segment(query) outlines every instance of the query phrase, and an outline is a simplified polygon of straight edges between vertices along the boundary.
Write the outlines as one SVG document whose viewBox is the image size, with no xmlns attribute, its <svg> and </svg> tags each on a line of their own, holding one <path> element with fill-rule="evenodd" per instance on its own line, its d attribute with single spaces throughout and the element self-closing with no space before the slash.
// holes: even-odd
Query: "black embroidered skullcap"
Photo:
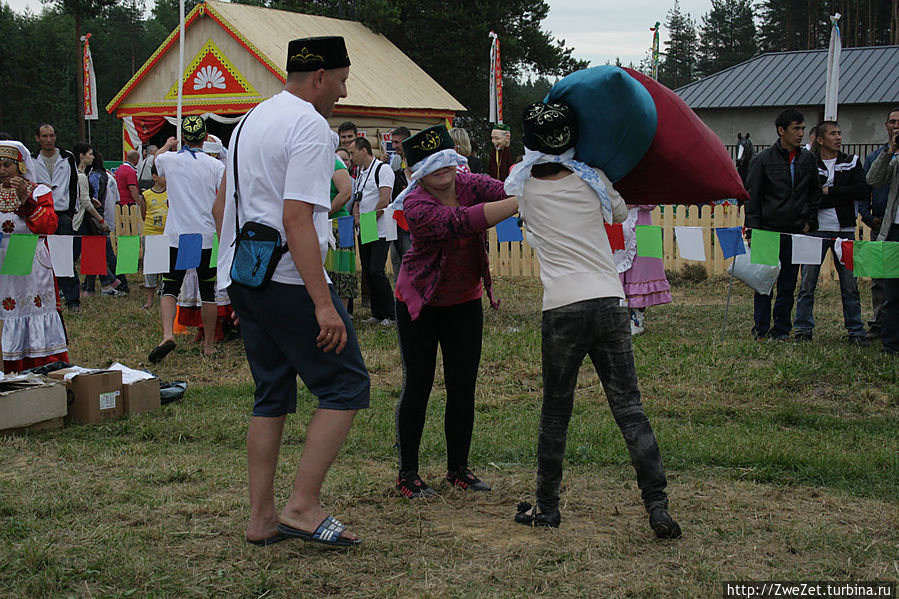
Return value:
<svg viewBox="0 0 899 599">
<path fill-rule="evenodd" d="M 559 155 L 574 147 L 577 141 L 577 118 L 574 112 L 568 104 L 556 101 L 551 103 L 536 102 L 526 108 L 523 117 L 523 143 L 529 149 L 547 154 Z"/>
<path fill-rule="evenodd" d="M 444 125 L 437 125 L 424 130 L 407 139 L 402 142 L 407 163 L 410 167 L 423 159 L 444 149 L 454 149 L 455 145 L 446 128 Z"/>
<path fill-rule="evenodd" d="M 290 41 L 288 47 L 287 72 L 326 70 L 350 66 L 350 61 L 343 36 L 323 36 L 298 39 Z"/>
<path fill-rule="evenodd" d="M 189 143 L 194 143 L 205 140 L 207 134 L 205 122 L 201 116 L 195 115 L 191 115 L 183 118 L 181 123 L 182 139 Z"/>
</svg>

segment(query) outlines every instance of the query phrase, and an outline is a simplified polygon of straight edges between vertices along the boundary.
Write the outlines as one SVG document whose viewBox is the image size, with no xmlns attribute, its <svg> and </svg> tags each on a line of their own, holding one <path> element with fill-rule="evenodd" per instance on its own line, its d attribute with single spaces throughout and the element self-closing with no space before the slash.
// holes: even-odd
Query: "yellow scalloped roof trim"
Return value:
<svg viewBox="0 0 899 599">
<path fill-rule="evenodd" d="M 237 97 L 241 98 L 250 97 L 260 97 L 257 91 L 227 57 L 216 45 L 210 37 L 185 69 L 181 78 L 186 91 L 193 80 L 205 75 L 196 73 L 196 70 L 209 54 L 213 55 L 243 89 L 243 93 L 226 92 L 218 93 L 185 93 L 184 98 L 194 98 Z M 170 100 L 177 100 L 178 86 L 175 82 L 163 99 Z"/>
</svg>

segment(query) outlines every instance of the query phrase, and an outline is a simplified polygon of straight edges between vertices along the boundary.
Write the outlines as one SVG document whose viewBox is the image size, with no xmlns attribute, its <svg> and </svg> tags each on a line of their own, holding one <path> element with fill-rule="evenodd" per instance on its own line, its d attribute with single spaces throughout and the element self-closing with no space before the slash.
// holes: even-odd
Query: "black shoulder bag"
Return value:
<svg viewBox="0 0 899 599">
<path fill-rule="evenodd" d="M 288 249 L 286 243 L 282 246 L 279 230 L 264 224 L 250 221 L 240 227 L 238 209 L 239 193 L 238 142 L 240 133 L 246 121 L 246 116 L 235 135 L 234 148 L 234 179 L 235 227 L 236 231 L 235 248 L 230 274 L 232 281 L 245 287 L 255 289 L 263 288 L 270 280 L 281 258 Z"/>
</svg>

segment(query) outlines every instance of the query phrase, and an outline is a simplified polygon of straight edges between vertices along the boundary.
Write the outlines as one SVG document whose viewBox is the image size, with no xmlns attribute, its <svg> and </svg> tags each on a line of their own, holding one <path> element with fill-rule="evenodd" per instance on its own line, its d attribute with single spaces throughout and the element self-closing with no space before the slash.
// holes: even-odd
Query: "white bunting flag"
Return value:
<svg viewBox="0 0 899 599">
<path fill-rule="evenodd" d="M 822 261 L 822 257 L 821 252 L 823 239 L 819 238 L 802 235 L 792 235 L 792 264 L 801 264 L 820 265 Z"/>
<path fill-rule="evenodd" d="M 398 236 L 396 220 L 393 218 L 394 210 L 389 208 L 384 210 L 381 222 L 385 224 L 386 228 L 385 237 L 387 242 L 397 240 Z"/>
<path fill-rule="evenodd" d="M 170 271 L 169 237 L 165 235 L 152 235 L 144 237 L 145 250 L 144 253 L 144 274 L 151 274 L 166 273 Z"/>
<path fill-rule="evenodd" d="M 70 277 L 74 276 L 73 254 L 73 243 L 74 237 L 65 235 L 49 235 L 47 238 L 51 261 L 55 276 L 60 277 Z"/>
<path fill-rule="evenodd" d="M 690 260 L 701 261 L 706 260 L 703 238 L 703 229 L 700 227 L 681 227 L 679 226 L 675 228 L 675 234 L 678 247 L 681 258 Z"/>
</svg>

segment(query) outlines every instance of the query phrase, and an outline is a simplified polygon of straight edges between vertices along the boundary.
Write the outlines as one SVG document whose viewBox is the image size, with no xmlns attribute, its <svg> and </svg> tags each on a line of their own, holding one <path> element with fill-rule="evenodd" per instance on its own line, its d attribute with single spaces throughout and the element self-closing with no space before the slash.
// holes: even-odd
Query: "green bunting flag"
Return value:
<svg viewBox="0 0 899 599">
<path fill-rule="evenodd" d="M 140 249 L 140 236 L 117 236 L 117 243 L 116 268 L 115 274 L 130 274 L 138 272 L 138 265 Z"/>
<path fill-rule="evenodd" d="M 218 234 L 214 232 L 213 242 L 210 261 L 209 266 L 211 268 L 217 268 L 217 261 L 219 246 L 219 241 Z"/>
<path fill-rule="evenodd" d="M 876 241 L 865 241 L 861 240 L 855 242 L 853 248 L 853 274 L 857 277 L 888 278 L 899 278 L 899 243 Z"/>
<path fill-rule="evenodd" d="M 760 230 L 753 230 L 752 233 L 750 253 L 750 260 L 752 264 L 759 264 L 777 266 L 779 262 L 780 240 L 780 233 L 776 232 Z"/>
<path fill-rule="evenodd" d="M 4 261 L 0 270 L 0 274 L 6 275 L 25 276 L 31 274 L 34 260 L 34 256 L 39 237 L 37 235 L 23 234 L 11 234 Z"/>
<path fill-rule="evenodd" d="M 377 214 L 374 212 L 362 213 L 360 216 L 360 231 L 361 243 L 364 244 L 378 240 Z"/>
<path fill-rule="evenodd" d="M 662 259 L 663 255 L 663 249 L 661 227 L 650 225 L 637 225 L 635 229 L 637 246 L 637 256 Z"/>
</svg>

